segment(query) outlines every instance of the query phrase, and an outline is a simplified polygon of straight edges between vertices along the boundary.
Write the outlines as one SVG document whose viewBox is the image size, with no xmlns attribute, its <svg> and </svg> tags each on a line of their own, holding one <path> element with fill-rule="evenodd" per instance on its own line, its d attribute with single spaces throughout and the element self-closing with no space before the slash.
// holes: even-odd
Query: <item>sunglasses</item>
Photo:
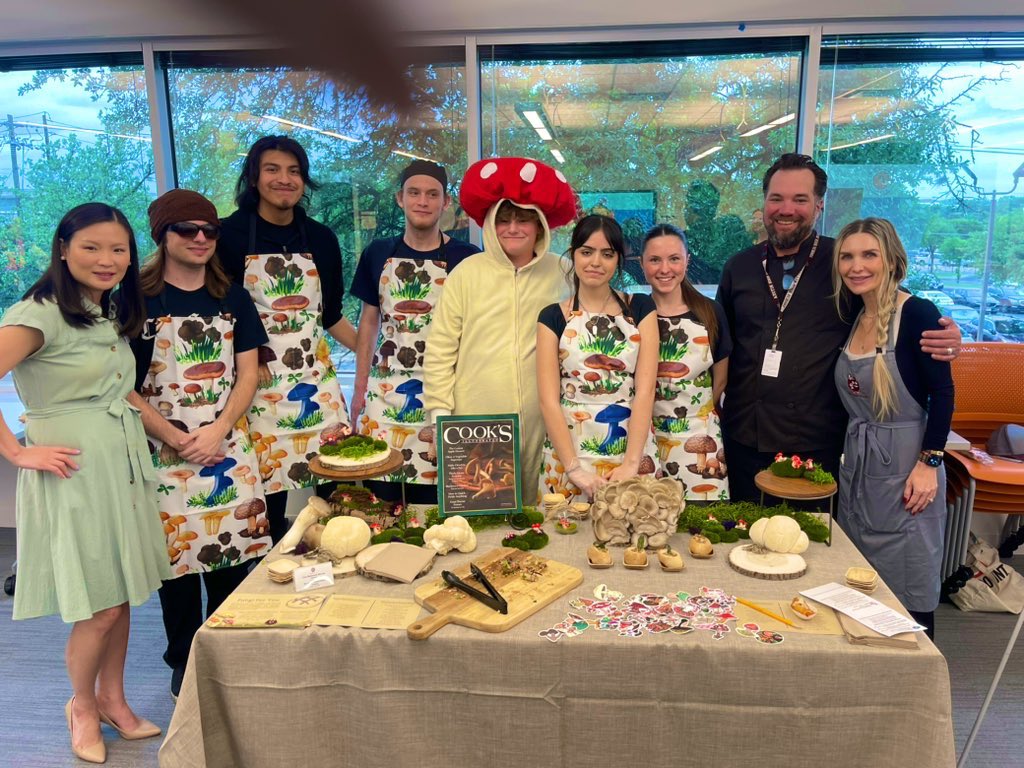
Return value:
<svg viewBox="0 0 1024 768">
<path fill-rule="evenodd" d="M 189 222 L 178 222 L 168 226 L 168 230 L 186 239 L 195 239 L 200 231 L 207 240 L 217 240 L 221 233 L 221 227 L 213 224 L 205 224 L 199 225 Z"/>
<path fill-rule="evenodd" d="M 783 270 L 782 286 L 784 290 L 788 292 L 794 283 L 795 277 L 793 273 L 795 266 L 795 258 L 789 258 L 782 262 Z"/>
</svg>

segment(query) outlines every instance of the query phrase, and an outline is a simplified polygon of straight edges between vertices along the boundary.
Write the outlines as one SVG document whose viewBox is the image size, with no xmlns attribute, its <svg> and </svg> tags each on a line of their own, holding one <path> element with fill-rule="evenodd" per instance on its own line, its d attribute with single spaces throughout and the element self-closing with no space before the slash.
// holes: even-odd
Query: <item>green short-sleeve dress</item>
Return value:
<svg viewBox="0 0 1024 768">
<path fill-rule="evenodd" d="M 157 486 L 139 413 L 124 400 L 134 385 L 134 359 L 127 342 L 118 336 L 114 323 L 101 318 L 88 328 L 68 326 L 55 303 L 25 300 L 9 308 L 0 325 L 21 325 L 39 330 L 45 338 L 43 346 L 14 369 L 13 376 L 18 394 L 26 409 L 25 436 L 27 445 L 62 445 L 82 450 L 75 460 L 81 468 L 67 480 L 45 471 L 19 470 L 16 502 L 18 573 L 13 618 L 22 619 L 59 613 L 65 622 L 84 621 L 100 610 L 127 602 L 134 606 L 144 603 L 170 572 L 164 534 L 157 507 Z"/>
</svg>

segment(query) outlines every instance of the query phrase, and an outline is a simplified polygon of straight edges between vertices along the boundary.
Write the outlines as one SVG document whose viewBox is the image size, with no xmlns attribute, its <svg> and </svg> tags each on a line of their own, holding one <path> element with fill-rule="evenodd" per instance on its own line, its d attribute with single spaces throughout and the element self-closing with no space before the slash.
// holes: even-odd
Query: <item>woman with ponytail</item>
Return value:
<svg viewBox="0 0 1024 768">
<path fill-rule="evenodd" d="M 657 328 L 652 301 L 645 294 L 626 295 L 612 287 L 624 260 L 624 233 L 612 217 L 589 215 L 579 221 L 571 236 L 568 271 L 572 292 L 569 300 L 547 306 L 539 315 L 537 338 L 537 378 L 541 409 L 547 431 L 541 471 L 541 492 L 591 497 L 603 483 L 656 472 L 655 447 L 650 425 L 657 363 Z"/>
<path fill-rule="evenodd" d="M 907 254 L 891 223 L 883 218 L 868 218 L 849 223 L 839 234 L 834 247 L 835 299 L 841 311 L 853 294 L 864 301 L 835 369 L 836 386 L 850 418 L 840 473 L 839 523 L 930 637 L 934 635 L 934 610 L 939 598 L 941 555 L 946 512 L 943 452 L 953 410 L 953 385 L 949 363 L 937 361 L 921 351 L 918 341 L 923 330 L 938 330 L 940 313 L 933 304 L 898 289 L 907 272 Z"/>
<path fill-rule="evenodd" d="M 700 294 L 686 277 L 689 255 L 687 240 L 683 232 L 671 224 L 659 224 L 648 232 L 643 240 L 642 265 L 656 305 L 660 344 L 653 422 L 661 470 L 666 475 L 683 481 L 686 500 L 728 500 L 727 470 L 723 448 L 721 427 L 716 409 L 726 385 L 731 338 L 723 309 L 718 303 Z"/>
</svg>

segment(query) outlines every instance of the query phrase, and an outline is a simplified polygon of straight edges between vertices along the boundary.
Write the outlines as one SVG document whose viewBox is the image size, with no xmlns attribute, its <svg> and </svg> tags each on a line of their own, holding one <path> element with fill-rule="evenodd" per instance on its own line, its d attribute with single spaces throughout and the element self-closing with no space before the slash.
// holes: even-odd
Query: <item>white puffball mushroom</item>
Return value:
<svg viewBox="0 0 1024 768">
<path fill-rule="evenodd" d="M 443 555 L 454 549 L 464 553 L 472 552 L 476 547 L 476 535 L 465 518 L 457 515 L 445 519 L 444 523 L 431 526 L 424 534 L 424 545 L 432 548 L 439 554 Z"/>
<path fill-rule="evenodd" d="M 346 557 L 353 556 L 368 546 L 372 535 L 370 528 L 364 520 L 350 516 L 339 516 L 331 519 L 327 524 L 321 536 L 321 551 L 327 554 L 334 560 L 340 560 Z"/>
<path fill-rule="evenodd" d="M 794 519 L 785 515 L 777 515 L 769 518 L 762 518 L 754 523 L 750 529 L 751 540 L 763 547 L 774 552 L 798 554 L 806 550 L 809 544 L 808 538 Z"/>
</svg>

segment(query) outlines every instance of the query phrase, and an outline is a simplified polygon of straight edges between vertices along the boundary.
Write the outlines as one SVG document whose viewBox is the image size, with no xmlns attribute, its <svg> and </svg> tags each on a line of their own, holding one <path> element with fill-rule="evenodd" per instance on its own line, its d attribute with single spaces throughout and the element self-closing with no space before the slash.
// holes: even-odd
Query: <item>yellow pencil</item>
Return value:
<svg viewBox="0 0 1024 768">
<path fill-rule="evenodd" d="M 752 602 L 736 596 L 736 601 L 758 612 L 784 624 L 791 627 L 796 628 L 796 625 L 787 619 Z"/>
</svg>

